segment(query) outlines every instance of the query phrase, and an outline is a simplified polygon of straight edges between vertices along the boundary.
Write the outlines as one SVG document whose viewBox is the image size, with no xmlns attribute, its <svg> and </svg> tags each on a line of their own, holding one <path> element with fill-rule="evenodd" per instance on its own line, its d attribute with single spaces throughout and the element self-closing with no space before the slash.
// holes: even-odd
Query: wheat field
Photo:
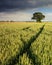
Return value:
<svg viewBox="0 0 52 65">
<path fill-rule="evenodd" d="M 40 23 L 32 22 L 0 22 L 0 65 L 52 65 L 52 22 L 44 22 Z"/>
</svg>

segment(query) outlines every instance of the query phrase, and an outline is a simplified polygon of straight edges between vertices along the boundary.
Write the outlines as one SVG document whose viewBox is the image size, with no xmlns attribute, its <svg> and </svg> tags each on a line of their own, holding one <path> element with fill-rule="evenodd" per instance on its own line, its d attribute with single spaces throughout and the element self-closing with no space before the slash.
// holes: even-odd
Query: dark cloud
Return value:
<svg viewBox="0 0 52 65">
<path fill-rule="evenodd" d="M 51 5 L 52 4 L 52 0 L 0 0 L 0 12 L 5 11 L 9 11 L 17 9 L 15 10 L 21 10 L 31 8 L 35 8 L 44 6 L 49 5 Z"/>
</svg>

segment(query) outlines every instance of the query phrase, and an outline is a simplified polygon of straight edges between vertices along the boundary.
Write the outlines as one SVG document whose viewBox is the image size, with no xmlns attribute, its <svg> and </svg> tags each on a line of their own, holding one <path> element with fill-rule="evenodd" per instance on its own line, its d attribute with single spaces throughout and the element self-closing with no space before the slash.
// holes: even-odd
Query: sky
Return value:
<svg viewBox="0 0 52 65">
<path fill-rule="evenodd" d="M 42 21 L 52 21 L 52 0 L 0 0 L 0 21 L 4 21 L 2 20 L 7 21 L 31 21 L 31 19 L 33 15 L 33 13 L 37 12 L 41 12 L 45 15 L 45 19 Z"/>
</svg>

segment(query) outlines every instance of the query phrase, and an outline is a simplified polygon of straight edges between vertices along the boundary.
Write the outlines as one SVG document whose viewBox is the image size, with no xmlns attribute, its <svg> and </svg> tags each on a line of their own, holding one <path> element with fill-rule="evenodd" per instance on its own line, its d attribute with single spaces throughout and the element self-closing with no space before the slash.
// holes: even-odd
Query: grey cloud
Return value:
<svg viewBox="0 0 52 65">
<path fill-rule="evenodd" d="M 35 8 L 44 6 L 48 5 L 52 5 L 52 0 L 0 0 L 0 12 L 7 11 L 12 11 L 16 9 L 17 10 L 21 10 L 31 8 Z"/>
</svg>

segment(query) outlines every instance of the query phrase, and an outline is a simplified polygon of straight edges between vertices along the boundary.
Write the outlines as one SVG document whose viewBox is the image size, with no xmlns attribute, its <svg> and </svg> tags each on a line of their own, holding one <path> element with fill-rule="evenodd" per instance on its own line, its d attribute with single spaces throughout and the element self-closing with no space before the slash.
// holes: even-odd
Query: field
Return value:
<svg viewBox="0 0 52 65">
<path fill-rule="evenodd" d="M 52 65 L 52 22 L 37 23 L 33 22 L 0 22 L 0 65 Z"/>
</svg>

